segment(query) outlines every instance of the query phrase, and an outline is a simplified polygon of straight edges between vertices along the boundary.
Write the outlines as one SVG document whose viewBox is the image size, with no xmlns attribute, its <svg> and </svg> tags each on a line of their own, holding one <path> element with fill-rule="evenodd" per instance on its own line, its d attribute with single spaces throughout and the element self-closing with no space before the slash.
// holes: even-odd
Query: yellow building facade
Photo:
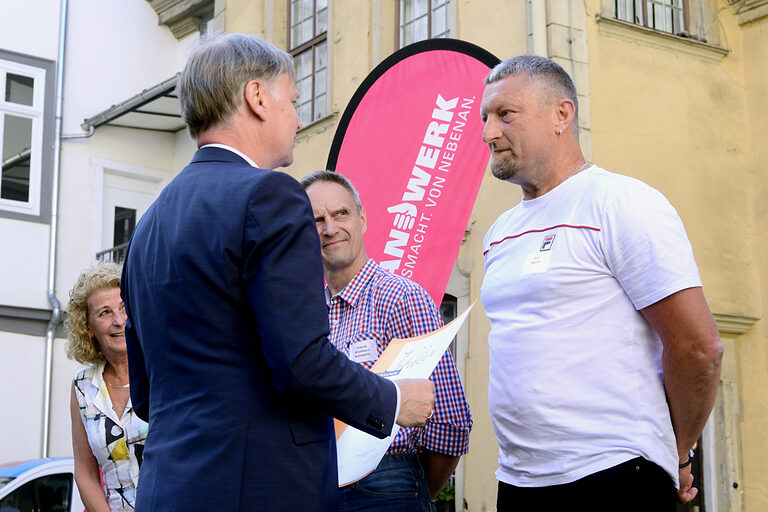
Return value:
<svg viewBox="0 0 768 512">
<path fill-rule="evenodd" d="M 768 0 L 434 0 L 419 2 L 396 0 L 310 0 L 313 31 L 300 35 L 301 0 L 216 0 L 214 18 L 216 28 L 231 32 L 254 33 L 297 55 L 312 50 L 314 80 L 308 119 L 297 138 L 294 165 L 287 171 L 297 177 L 324 167 L 335 129 L 348 102 L 368 72 L 405 42 L 424 36 L 416 4 L 432 5 L 426 31 L 472 42 L 503 58 L 532 52 L 554 58 L 572 75 L 579 91 L 581 143 L 587 159 L 611 171 L 637 177 L 663 192 L 678 210 L 693 246 L 709 305 L 715 315 L 726 350 L 718 400 L 700 444 L 703 509 L 710 511 L 768 511 L 768 444 L 762 438 L 768 424 L 768 327 L 764 319 L 768 306 L 768 267 L 761 256 L 768 253 L 768 171 Z M 479 302 L 458 341 L 457 360 L 474 418 L 469 454 L 463 458 L 456 476 L 457 510 L 495 510 L 497 449 L 487 404 L 489 323 Z M 483 274 L 482 241 L 486 230 L 501 213 L 521 201 L 520 187 L 495 180 L 487 170 L 447 291 L 456 297 L 460 309 L 479 298 Z M 372 158 L 376 158 L 376 140 L 370 140 Z"/>
</svg>

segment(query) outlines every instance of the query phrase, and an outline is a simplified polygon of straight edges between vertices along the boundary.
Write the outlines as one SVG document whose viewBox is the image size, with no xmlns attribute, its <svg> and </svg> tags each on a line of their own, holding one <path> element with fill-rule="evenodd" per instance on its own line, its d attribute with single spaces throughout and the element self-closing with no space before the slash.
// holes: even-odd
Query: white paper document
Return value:
<svg viewBox="0 0 768 512">
<path fill-rule="evenodd" d="M 413 338 L 392 340 L 370 370 L 392 380 L 408 378 L 427 378 L 431 375 L 452 341 L 467 318 L 472 308 L 472 304 L 465 312 L 448 324 L 437 330 L 425 335 Z M 395 424 L 391 435 L 383 439 L 378 439 L 335 419 L 339 486 L 347 485 L 361 479 L 374 470 L 388 449 L 400 427 Z"/>
</svg>

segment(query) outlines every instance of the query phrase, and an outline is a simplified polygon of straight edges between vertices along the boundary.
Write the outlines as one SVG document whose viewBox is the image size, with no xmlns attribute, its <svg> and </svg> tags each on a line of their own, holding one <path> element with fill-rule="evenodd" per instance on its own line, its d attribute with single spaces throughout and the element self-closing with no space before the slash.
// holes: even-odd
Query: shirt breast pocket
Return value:
<svg viewBox="0 0 768 512">
<path fill-rule="evenodd" d="M 384 350 L 383 336 L 379 333 L 375 331 L 368 331 L 356 334 L 347 340 L 344 345 L 348 358 L 354 362 L 359 363 L 370 369 Z"/>
</svg>

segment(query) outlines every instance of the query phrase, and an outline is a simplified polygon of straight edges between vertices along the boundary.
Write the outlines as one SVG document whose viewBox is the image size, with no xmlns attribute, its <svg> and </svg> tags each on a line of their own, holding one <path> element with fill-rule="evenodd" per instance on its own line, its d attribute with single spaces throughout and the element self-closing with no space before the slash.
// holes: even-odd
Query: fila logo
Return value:
<svg viewBox="0 0 768 512">
<path fill-rule="evenodd" d="M 540 249 L 540 252 L 544 251 L 548 251 L 551 250 L 552 245 L 554 241 L 556 234 L 551 234 L 553 235 L 547 235 L 544 239 Z"/>
</svg>

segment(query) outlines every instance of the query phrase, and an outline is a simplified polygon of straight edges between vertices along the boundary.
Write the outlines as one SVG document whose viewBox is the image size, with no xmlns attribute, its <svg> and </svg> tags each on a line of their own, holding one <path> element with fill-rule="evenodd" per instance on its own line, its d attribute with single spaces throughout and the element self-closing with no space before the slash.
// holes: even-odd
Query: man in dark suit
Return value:
<svg viewBox="0 0 768 512">
<path fill-rule="evenodd" d="M 338 497 L 335 443 L 330 415 L 380 438 L 390 433 L 396 420 L 402 426 L 424 425 L 434 400 L 434 386 L 427 380 L 404 380 L 395 385 L 351 362 L 329 343 L 319 242 L 306 192 L 291 176 L 268 169 L 292 164 L 295 133 L 302 127 L 292 103 L 297 99 L 290 55 L 253 36 L 232 33 L 200 44 L 192 53 L 177 85 L 183 117 L 199 148 L 191 163 L 168 185 L 138 223 L 126 257 L 121 289 L 129 318 L 126 328 L 133 408 L 150 423 L 138 488 L 137 511 L 157 511 L 336 510 Z"/>
</svg>

